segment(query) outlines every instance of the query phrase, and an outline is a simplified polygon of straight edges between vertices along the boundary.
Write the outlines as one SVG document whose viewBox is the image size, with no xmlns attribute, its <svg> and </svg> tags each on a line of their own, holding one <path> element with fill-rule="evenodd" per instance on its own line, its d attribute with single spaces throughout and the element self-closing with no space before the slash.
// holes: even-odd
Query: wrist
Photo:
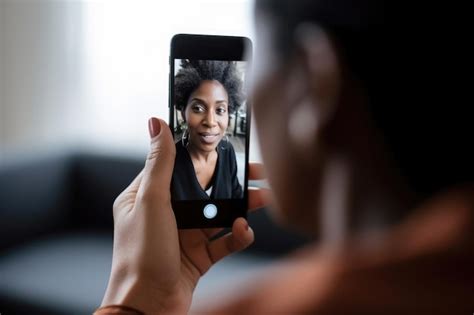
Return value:
<svg viewBox="0 0 474 315">
<path fill-rule="evenodd" d="M 102 302 L 101 307 L 111 305 L 120 305 L 127 306 L 142 312 L 147 315 L 160 314 L 186 314 L 191 304 L 192 294 L 188 295 L 177 287 L 165 290 L 158 287 L 151 281 L 145 277 L 141 277 L 130 275 L 124 276 L 111 276 Z"/>
</svg>

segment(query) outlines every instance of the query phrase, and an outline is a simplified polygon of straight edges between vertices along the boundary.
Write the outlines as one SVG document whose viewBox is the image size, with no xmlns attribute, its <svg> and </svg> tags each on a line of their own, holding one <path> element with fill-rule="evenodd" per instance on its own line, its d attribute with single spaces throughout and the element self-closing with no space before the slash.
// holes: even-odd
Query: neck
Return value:
<svg viewBox="0 0 474 315">
<path fill-rule="evenodd" d="M 396 169 L 387 167 L 383 161 L 372 159 L 359 163 L 338 157 L 333 155 L 326 163 L 324 174 L 322 178 L 323 182 L 322 186 L 324 190 L 321 195 L 320 218 L 321 238 L 324 244 L 333 245 L 341 244 L 348 239 L 357 236 L 366 239 L 375 240 L 378 238 L 370 237 L 391 225 L 398 223 L 406 212 L 415 208 L 415 198 L 410 194 L 397 174 L 391 170 Z"/>
<path fill-rule="evenodd" d="M 321 220 L 322 237 L 330 243 L 340 242 L 355 235 L 365 236 L 399 222 L 403 215 L 415 207 L 417 198 L 399 173 L 395 162 L 388 152 L 376 128 L 372 124 L 367 112 L 352 101 L 354 111 L 347 115 L 350 119 L 343 122 L 353 130 L 358 130 L 358 137 L 348 134 L 343 137 L 344 141 L 337 146 L 342 150 L 340 156 L 328 156 L 326 162 L 327 166 L 324 171 L 322 187 L 326 187 L 321 196 L 322 207 Z"/>
<path fill-rule="evenodd" d="M 197 148 L 190 143 L 189 144 L 187 149 L 191 157 L 191 158 L 197 161 L 206 163 L 212 158 L 214 153 L 216 152 L 215 150 L 211 151 L 205 151 L 197 149 Z"/>
<path fill-rule="evenodd" d="M 359 121 L 364 123 L 359 128 L 364 131 L 365 136 L 363 141 L 353 148 L 358 159 L 352 161 L 351 170 L 351 201 L 352 205 L 348 225 L 352 233 L 366 235 L 386 227 L 400 222 L 404 215 L 415 208 L 417 197 L 401 174 L 396 162 L 389 152 L 379 132 L 366 115 L 362 114 Z"/>
<path fill-rule="evenodd" d="M 416 198 L 407 187 L 400 175 L 396 173 L 397 169 L 386 160 L 371 159 L 362 165 L 354 165 L 353 173 L 353 177 L 351 181 L 351 195 L 352 205 L 349 217 L 348 227 L 352 234 L 356 234 L 362 237 L 371 235 L 378 232 L 387 227 L 398 223 L 403 219 L 404 215 L 415 208 L 416 204 Z M 364 178 L 359 176 L 357 170 L 360 170 L 365 167 Z"/>
</svg>

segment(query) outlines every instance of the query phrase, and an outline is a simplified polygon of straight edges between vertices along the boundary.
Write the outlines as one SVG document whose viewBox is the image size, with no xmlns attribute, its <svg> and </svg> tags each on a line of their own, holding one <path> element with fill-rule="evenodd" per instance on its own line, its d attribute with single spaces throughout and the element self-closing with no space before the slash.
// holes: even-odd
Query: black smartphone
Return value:
<svg viewBox="0 0 474 315">
<path fill-rule="evenodd" d="M 250 62 L 252 47 L 251 41 L 247 37 L 178 34 L 171 39 L 170 66 L 169 107 L 170 111 L 169 124 L 173 134 L 176 148 L 176 156 L 171 185 L 171 201 L 179 229 L 192 228 L 230 227 L 237 217 L 246 217 L 248 202 L 248 167 L 250 124 L 250 106 L 245 90 L 245 81 Z"/>
</svg>

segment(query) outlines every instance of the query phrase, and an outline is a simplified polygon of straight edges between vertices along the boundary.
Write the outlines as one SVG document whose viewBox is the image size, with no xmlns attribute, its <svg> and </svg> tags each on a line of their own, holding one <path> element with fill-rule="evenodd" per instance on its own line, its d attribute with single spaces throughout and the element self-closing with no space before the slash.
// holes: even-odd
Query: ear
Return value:
<svg viewBox="0 0 474 315">
<path fill-rule="evenodd" d="M 327 32 L 317 25 L 313 23 L 305 22 L 298 26 L 295 33 L 295 39 L 297 47 L 299 51 L 300 64 L 302 68 L 303 81 L 306 85 L 305 92 L 305 97 L 309 98 L 316 107 L 319 117 L 319 122 L 323 124 L 329 120 L 334 112 L 338 102 L 338 97 L 340 92 L 341 80 L 341 68 L 334 44 Z"/>
<path fill-rule="evenodd" d="M 335 49 L 327 33 L 315 24 L 305 22 L 296 28 L 295 37 L 297 52 L 289 78 L 289 100 L 292 105 L 289 120 L 289 133 L 295 144 L 303 148 L 310 146 L 317 136 L 318 132 L 333 116 L 337 104 L 341 81 L 340 67 Z"/>
</svg>

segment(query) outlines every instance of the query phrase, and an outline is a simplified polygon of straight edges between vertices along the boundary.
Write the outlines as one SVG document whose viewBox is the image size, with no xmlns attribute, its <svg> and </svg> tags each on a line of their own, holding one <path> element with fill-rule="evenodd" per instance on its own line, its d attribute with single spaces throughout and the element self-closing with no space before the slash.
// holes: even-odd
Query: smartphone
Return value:
<svg viewBox="0 0 474 315">
<path fill-rule="evenodd" d="M 169 124 L 172 131 L 176 148 L 176 156 L 171 185 L 171 201 L 179 229 L 194 228 L 231 227 L 237 217 L 246 217 L 248 202 L 248 167 L 250 124 L 250 105 L 244 88 L 251 57 L 252 42 L 247 37 L 179 34 L 171 39 L 169 93 Z"/>
</svg>

